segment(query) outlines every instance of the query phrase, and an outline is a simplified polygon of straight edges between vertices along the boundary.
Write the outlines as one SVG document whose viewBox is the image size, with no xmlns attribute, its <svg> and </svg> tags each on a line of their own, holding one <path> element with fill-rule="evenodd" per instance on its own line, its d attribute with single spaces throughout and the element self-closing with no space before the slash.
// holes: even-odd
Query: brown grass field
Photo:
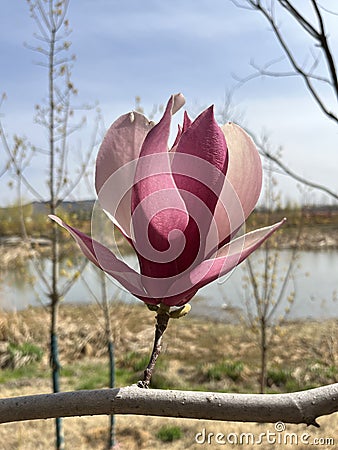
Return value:
<svg viewBox="0 0 338 450">
<path fill-rule="evenodd" d="M 258 392 L 259 352 L 255 332 L 242 325 L 224 324 L 187 316 L 178 320 L 172 320 L 164 338 L 164 349 L 155 371 L 153 388 L 195 389 L 229 392 Z M 116 433 L 120 449 L 213 449 L 225 447 L 250 449 L 295 448 L 303 449 L 317 446 L 322 449 L 332 449 L 338 447 L 338 414 L 319 418 L 320 429 L 303 425 L 287 425 L 284 432 L 277 433 L 273 424 L 265 424 L 203 421 L 120 415 L 116 417 Z M 273 331 L 269 355 L 269 372 L 267 392 L 281 392 L 294 391 L 331 383 L 338 381 L 338 322 L 334 320 L 322 323 L 316 322 L 286 323 Z M 18 313 L 0 313 L 0 384 L 1 398 L 50 392 L 48 357 L 48 334 L 49 320 L 48 311 L 42 308 L 30 308 Z M 107 385 L 108 369 L 101 309 L 97 306 L 80 306 L 62 305 L 60 313 L 60 344 L 63 390 L 101 388 Z M 116 363 L 116 386 L 132 384 L 140 378 L 152 345 L 154 314 L 141 305 L 133 306 L 114 304 L 112 308 Z M 44 420 L 0 425 L 0 450 L 54 449 L 54 420 Z M 105 449 L 108 429 L 108 416 L 64 419 L 66 449 Z M 257 440 L 260 433 L 275 433 L 280 443 L 270 443 L 263 439 L 262 443 L 235 443 L 241 433 L 252 433 Z M 287 433 L 297 433 L 298 445 L 283 442 Z M 232 443 L 216 443 L 215 436 L 218 432 L 227 435 Z M 196 434 L 206 430 L 205 443 L 196 443 Z M 165 427 L 170 428 L 162 437 L 157 434 Z M 308 433 L 308 445 L 300 441 Z M 170 430 L 178 430 L 178 434 L 172 435 Z"/>
</svg>

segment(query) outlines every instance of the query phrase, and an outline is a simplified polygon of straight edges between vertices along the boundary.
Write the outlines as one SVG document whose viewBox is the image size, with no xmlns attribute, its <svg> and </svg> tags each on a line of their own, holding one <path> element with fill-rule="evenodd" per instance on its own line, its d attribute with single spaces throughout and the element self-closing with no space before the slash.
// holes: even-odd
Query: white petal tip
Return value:
<svg viewBox="0 0 338 450">
<path fill-rule="evenodd" d="M 185 105 L 185 99 L 182 93 L 178 93 L 178 94 L 173 95 L 173 99 L 172 114 L 174 114 Z"/>
</svg>

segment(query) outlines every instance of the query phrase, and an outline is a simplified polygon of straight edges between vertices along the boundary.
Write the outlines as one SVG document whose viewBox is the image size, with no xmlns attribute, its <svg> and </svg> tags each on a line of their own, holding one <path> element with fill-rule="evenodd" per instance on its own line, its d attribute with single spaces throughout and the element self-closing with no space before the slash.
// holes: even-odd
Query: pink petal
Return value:
<svg viewBox="0 0 338 450">
<path fill-rule="evenodd" d="M 182 129 L 181 125 L 178 125 L 178 129 L 176 137 L 174 142 L 170 150 L 171 151 L 175 151 L 178 143 L 181 137 L 183 131 L 183 127 Z"/>
<path fill-rule="evenodd" d="M 131 199 L 131 192 L 129 189 L 133 183 L 136 165 L 132 165 L 122 173 L 117 171 L 139 157 L 140 151 L 145 138 L 148 133 L 153 127 L 154 123 L 149 121 L 146 117 L 137 112 L 131 112 L 118 118 L 111 126 L 107 132 L 102 143 L 97 157 L 96 164 L 95 187 L 102 208 L 115 218 L 115 222 L 126 236 L 130 237 Z M 112 197 L 112 193 L 115 193 L 116 202 Z"/>
<path fill-rule="evenodd" d="M 192 122 L 192 121 L 189 116 L 187 112 L 185 110 L 184 114 L 183 129 L 182 131 L 184 132 L 191 126 Z"/>
<path fill-rule="evenodd" d="M 176 265 L 171 263 L 181 251 L 184 239 L 183 232 L 188 224 L 189 218 L 184 203 L 173 179 L 171 172 L 170 157 L 168 151 L 168 142 L 172 114 L 182 103 L 182 95 L 172 96 L 168 103 L 164 114 L 161 120 L 148 134 L 142 147 L 136 170 L 132 196 L 132 215 L 133 229 L 135 238 L 134 245 L 139 257 L 142 273 L 154 277 L 166 277 L 177 273 Z"/>
<path fill-rule="evenodd" d="M 184 119 L 183 126 L 178 125 L 178 131 L 174 142 L 171 149 L 169 150 L 173 152 L 176 151 L 177 146 L 182 135 L 190 126 L 192 122 L 188 115 L 186 111 L 184 111 Z"/>
<path fill-rule="evenodd" d="M 186 275 L 173 284 L 167 293 L 165 298 L 162 302 L 171 306 L 180 306 L 186 302 L 185 299 L 194 292 L 218 278 L 228 273 L 250 255 L 254 251 L 274 232 L 284 223 L 286 219 L 283 220 L 271 226 L 259 229 L 246 234 L 234 240 L 227 244 L 218 251 L 215 258 L 203 261 L 199 266 L 192 270 L 190 274 Z"/>
<path fill-rule="evenodd" d="M 186 243 L 185 250 L 180 256 L 178 263 L 181 272 L 193 264 L 199 264 L 206 256 L 207 235 L 213 218 L 213 214 L 224 182 L 228 163 L 226 142 L 223 133 L 214 118 L 213 106 L 203 112 L 192 124 L 186 115 L 185 120 L 187 129 L 181 136 L 172 160 L 172 171 L 174 179 L 187 208 L 190 218 L 189 226 L 185 231 Z M 214 247 L 219 244 L 216 240 Z"/>
<path fill-rule="evenodd" d="M 202 200 L 209 208 L 212 213 L 214 210 L 224 182 L 224 175 L 227 170 L 228 162 L 227 147 L 224 135 L 214 118 L 212 106 L 200 114 L 197 118 L 182 135 L 173 158 L 172 165 L 172 171 L 177 187 L 181 190 L 190 192 Z M 205 174 L 206 166 L 203 161 L 207 162 L 217 169 L 206 183 L 199 181 L 205 179 Z M 181 154 L 192 156 L 192 158 L 180 158 Z M 193 177 L 191 174 L 191 165 L 193 165 Z M 200 158 L 201 164 L 198 163 Z"/>
<path fill-rule="evenodd" d="M 172 106 L 172 110 L 171 112 L 173 116 L 176 112 L 177 112 L 184 106 L 185 102 L 185 98 L 184 98 L 183 94 L 179 93 L 172 96 L 173 103 Z"/>
<path fill-rule="evenodd" d="M 229 162 L 226 177 L 227 182 L 225 183 L 215 210 L 215 218 L 218 230 L 220 246 L 227 241 L 241 226 L 254 208 L 257 202 L 261 191 L 262 179 L 262 167 L 260 157 L 255 145 L 252 140 L 246 132 L 236 124 L 230 123 L 221 127 L 227 143 L 229 155 Z"/>
<path fill-rule="evenodd" d="M 136 296 L 146 297 L 147 294 L 141 282 L 141 276 L 126 264 L 117 258 L 111 251 L 101 244 L 78 230 L 68 225 L 58 217 L 53 215 L 49 215 L 50 218 L 69 231 L 78 244 L 85 256 L 98 267 L 113 277 L 131 293 Z"/>
</svg>

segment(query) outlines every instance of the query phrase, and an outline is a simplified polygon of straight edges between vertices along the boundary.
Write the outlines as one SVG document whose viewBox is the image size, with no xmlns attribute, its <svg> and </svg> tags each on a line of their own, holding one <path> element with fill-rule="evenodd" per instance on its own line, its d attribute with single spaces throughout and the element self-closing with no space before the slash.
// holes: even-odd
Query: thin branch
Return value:
<svg viewBox="0 0 338 450">
<path fill-rule="evenodd" d="M 60 289 L 60 296 L 64 297 L 69 291 L 73 286 L 78 279 L 78 278 L 84 271 L 89 261 L 88 259 L 84 259 L 82 263 L 77 270 L 73 275 Z"/>
<path fill-rule="evenodd" d="M 8 170 L 9 164 L 9 160 L 4 166 L 3 169 L 0 170 L 0 179 Z"/>
<path fill-rule="evenodd" d="M 336 98 L 338 99 L 338 79 L 335 64 L 332 53 L 329 46 L 324 25 L 324 22 L 321 13 L 315 0 L 312 0 L 312 4 L 318 19 L 320 30 L 319 40 L 325 56 L 329 70 L 330 76 L 331 74 L 332 85 L 336 94 Z"/>
<path fill-rule="evenodd" d="M 19 173 L 23 183 L 28 190 L 37 200 L 42 201 L 43 201 L 43 197 L 37 192 L 29 182 L 22 172 L 14 155 L 9 145 L 4 132 L 1 121 L 0 122 L 0 135 L 3 145 L 4 148 L 10 159 L 10 161 L 18 175 Z"/>
<path fill-rule="evenodd" d="M 122 388 L 66 392 L 53 394 L 44 394 L 10 398 L 0 400 L 0 423 L 4 423 L 28 420 L 94 415 L 128 414 L 213 420 L 270 423 L 278 422 L 313 425 L 319 427 L 316 418 L 338 412 L 338 383 L 313 389 L 299 392 L 284 394 L 240 394 L 167 390 L 142 389 L 134 385 Z"/>
<path fill-rule="evenodd" d="M 321 9 L 329 14 L 336 16 L 338 16 L 338 12 L 333 11 L 328 9 L 329 8 L 326 8 L 322 5 L 318 3 L 318 4 Z"/>
<path fill-rule="evenodd" d="M 258 8 L 268 20 L 273 30 L 276 37 L 283 49 L 288 58 L 289 61 L 294 69 L 303 79 L 309 91 L 325 115 L 337 122 L 338 122 L 338 118 L 333 112 L 329 111 L 320 97 L 312 84 L 310 79 L 307 73 L 299 66 L 291 52 L 291 51 L 283 37 L 277 25 L 273 19 L 262 7 L 258 6 Z"/>
<path fill-rule="evenodd" d="M 254 68 L 255 72 L 245 77 L 240 77 L 234 73 L 232 73 L 232 77 L 239 83 L 234 87 L 237 89 L 246 83 L 257 78 L 267 76 L 265 77 L 279 78 L 296 77 L 300 75 L 295 71 L 284 71 L 286 72 L 268 70 L 269 68 L 285 59 L 283 56 L 282 58 L 274 59 L 268 62 L 261 67 L 256 64 L 255 61 L 251 60 L 250 65 Z M 316 59 L 313 55 L 314 61 L 307 75 L 310 79 L 331 85 L 331 80 L 325 77 L 320 76 L 313 73 L 314 69 L 318 66 L 319 62 L 318 58 Z"/>
<path fill-rule="evenodd" d="M 271 320 L 277 308 L 281 303 L 284 296 L 290 279 L 291 279 L 298 250 L 299 250 L 299 243 L 303 227 L 304 218 L 302 213 L 300 225 L 299 223 L 298 227 L 298 231 L 296 240 L 296 244 L 292 250 L 287 270 L 284 276 L 284 279 L 281 287 L 276 301 L 267 316 L 267 321 Z"/>
<path fill-rule="evenodd" d="M 79 170 L 79 172 L 75 178 L 73 179 L 71 183 L 68 183 L 67 189 L 59 193 L 59 199 L 57 203 L 57 206 L 61 204 L 63 200 L 69 196 L 79 184 L 85 175 L 87 170 L 88 165 L 95 148 L 96 144 L 97 134 L 98 134 L 99 124 L 101 117 L 99 116 L 96 121 L 94 129 L 92 135 L 90 145 L 87 151 Z"/>
<path fill-rule="evenodd" d="M 41 18 L 42 18 L 46 28 L 50 32 L 52 27 L 50 21 L 48 20 L 48 16 L 39 1 L 38 3 L 37 1 L 36 5 L 33 6 L 32 11 L 32 16 L 36 22 L 38 22 L 42 23 L 39 18 L 37 14 L 35 12 L 34 8 L 37 7 L 40 13 Z"/>
<path fill-rule="evenodd" d="M 329 110 L 313 83 L 316 78 L 312 73 L 307 71 L 299 65 L 291 49 L 284 38 L 276 21 L 272 13 L 268 8 L 263 6 L 261 2 L 257 0 L 246 0 L 247 4 L 251 5 L 253 10 L 256 10 L 263 14 L 263 15 L 269 23 L 277 39 L 295 72 L 303 79 L 311 95 L 314 99 L 319 107 L 325 115 L 336 122 L 338 122 L 338 118 L 337 114 Z M 278 0 L 278 4 L 284 8 L 315 41 L 315 45 L 319 46 L 324 55 L 327 65 L 331 81 L 330 83 L 337 99 L 338 97 L 338 81 L 336 68 L 332 52 L 329 46 L 323 20 L 319 9 L 316 0 L 311 0 L 316 15 L 319 23 L 319 32 L 306 20 L 304 16 L 300 13 L 286 0 Z M 237 1 L 232 0 L 235 5 L 239 6 Z"/>
<path fill-rule="evenodd" d="M 338 200 L 338 194 L 325 186 L 315 182 L 313 182 L 297 174 L 293 171 L 278 158 L 270 153 L 268 152 L 262 152 L 261 154 L 267 158 L 274 162 L 282 169 L 284 173 L 290 176 L 296 180 L 307 186 L 320 190 L 324 192 L 337 200 Z"/>
<path fill-rule="evenodd" d="M 33 46 L 29 44 L 25 43 L 24 44 L 25 48 L 27 48 L 29 50 L 40 53 L 45 56 L 48 56 L 49 54 L 48 50 L 43 49 L 45 48 Z"/>
<path fill-rule="evenodd" d="M 261 297 L 259 293 L 258 283 L 256 277 L 255 273 L 254 273 L 250 258 L 246 258 L 246 264 L 249 272 L 250 280 L 253 290 L 254 297 L 259 317 L 262 314 L 260 300 Z"/>
<path fill-rule="evenodd" d="M 144 379 L 138 382 L 138 386 L 144 388 L 149 388 L 150 383 L 153 371 L 155 367 L 156 362 L 159 356 L 162 349 L 162 340 L 164 332 L 167 328 L 170 316 L 169 312 L 170 308 L 166 305 L 160 304 L 156 317 L 156 324 L 154 342 L 153 349 L 151 355 L 150 360 L 144 372 Z"/>
<path fill-rule="evenodd" d="M 302 27 L 307 33 L 311 35 L 314 39 L 318 39 L 318 37 L 319 33 L 317 31 L 309 21 L 305 19 L 305 17 L 287 0 L 279 0 L 279 4 L 289 12 Z"/>
<path fill-rule="evenodd" d="M 324 192 L 338 201 L 338 193 L 319 183 L 314 182 L 303 177 L 298 174 L 291 169 L 279 158 L 266 149 L 264 145 L 252 132 L 252 131 L 244 127 L 245 131 L 250 135 L 258 148 L 261 155 L 276 164 L 283 172 L 285 174 L 291 177 L 297 181 L 307 186 L 315 189 Z"/>
</svg>

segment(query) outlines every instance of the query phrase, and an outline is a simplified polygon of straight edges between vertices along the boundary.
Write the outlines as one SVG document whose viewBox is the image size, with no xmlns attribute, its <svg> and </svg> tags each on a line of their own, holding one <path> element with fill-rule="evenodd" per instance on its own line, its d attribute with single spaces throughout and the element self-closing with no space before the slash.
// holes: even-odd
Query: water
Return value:
<svg viewBox="0 0 338 450">
<path fill-rule="evenodd" d="M 338 318 L 337 281 L 338 251 L 303 251 L 298 253 L 298 259 L 293 272 L 293 277 L 289 282 L 285 292 L 284 299 L 275 312 L 275 317 L 285 316 L 285 309 L 288 305 L 286 298 L 294 291 L 295 298 L 290 311 L 285 317 L 289 320 L 303 320 L 307 319 L 318 320 L 330 318 Z M 200 290 L 191 302 L 192 308 L 192 314 L 225 321 L 233 321 L 248 315 L 248 311 L 253 311 L 253 296 L 250 290 L 244 286 L 243 278 L 246 274 L 245 263 L 242 264 L 228 276 L 216 281 Z M 32 266 L 25 271 L 25 275 L 17 271 L 9 272 L 0 284 L 0 306 L 5 309 L 23 309 L 31 305 L 39 305 L 47 303 L 44 286 L 37 281 L 31 284 L 26 280 L 27 274 L 35 273 Z M 100 290 L 97 269 L 89 262 L 81 278 L 79 278 L 64 298 L 64 302 L 81 303 L 87 303 L 95 301 L 89 290 L 98 294 Z M 115 282 L 108 281 L 110 297 L 126 302 L 140 302 L 118 286 Z M 282 282 L 278 278 L 285 273 L 291 254 L 290 250 L 279 251 L 280 259 L 277 265 L 277 294 Z M 263 251 L 258 251 L 252 256 L 255 269 L 259 275 L 263 273 Z M 129 257 L 127 262 L 131 265 L 135 265 L 135 261 Z M 73 269 L 65 264 L 65 271 L 70 273 Z M 45 270 L 48 271 L 48 261 L 45 261 Z M 63 277 L 62 281 L 67 283 L 67 277 Z"/>
</svg>

